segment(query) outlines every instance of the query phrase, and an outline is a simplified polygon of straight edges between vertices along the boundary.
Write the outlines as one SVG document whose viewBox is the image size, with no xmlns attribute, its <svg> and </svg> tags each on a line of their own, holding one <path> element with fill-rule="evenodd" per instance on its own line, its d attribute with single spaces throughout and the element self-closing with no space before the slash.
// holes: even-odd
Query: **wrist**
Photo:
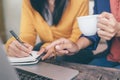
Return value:
<svg viewBox="0 0 120 80">
<path fill-rule="evenodd" d="M 77 52 L 81 50 L 82 48 L 80 44 L 78 43 L 76 43 L 77 48 Z"/>
<path fill-rule="evenodd" d="M 80 50 L 79 46 L 76 42 L 72 42 L 71 46 L 70 49 L 71 47 L 70 52 L 74 52 L 75 53 L 79 51 Z"/>
<path fill-rule="evenodd" d="M 119 33 L 120 30 L 120 22 L 117 23 L 118 31 Z"/>
<path fill-rule="evenodd" d="M 118 30 L 116 34 L 116 37 L 120 37 L 120 22 L 118 22 L 116 27 L 119 27 L 117 28 Z"/>
</svg>

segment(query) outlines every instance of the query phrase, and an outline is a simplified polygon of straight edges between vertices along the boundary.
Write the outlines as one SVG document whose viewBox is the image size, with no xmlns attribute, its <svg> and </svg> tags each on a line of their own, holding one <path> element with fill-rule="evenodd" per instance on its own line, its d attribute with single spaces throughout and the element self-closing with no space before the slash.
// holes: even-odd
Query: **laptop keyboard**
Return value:
<svg viewBox="0 0 120 80">
<path fill-rule="evenodd" d="M 18 74 L 20 80 L 52 80 L 52 79 L 39 75 L 26 71 L 16 68 L 16 70 Z"/>
</svg>

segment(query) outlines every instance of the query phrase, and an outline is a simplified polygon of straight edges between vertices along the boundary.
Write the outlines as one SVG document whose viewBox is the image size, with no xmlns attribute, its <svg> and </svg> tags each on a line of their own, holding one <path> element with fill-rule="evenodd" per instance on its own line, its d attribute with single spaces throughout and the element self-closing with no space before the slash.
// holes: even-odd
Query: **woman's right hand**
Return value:
<svg viewBox="0 0 120 80">
<path fill-rule="evenodd" d="M 34 47 L 27 43 L 20 44 L 22 43 L 20 43 L 16 40 L 15 40 L 10 43 L 12 44 L 9 44 L 7 52 L 8 56 L 17 57 L 24 57 L 29 56 L 33 48 Z"/>
</svg>

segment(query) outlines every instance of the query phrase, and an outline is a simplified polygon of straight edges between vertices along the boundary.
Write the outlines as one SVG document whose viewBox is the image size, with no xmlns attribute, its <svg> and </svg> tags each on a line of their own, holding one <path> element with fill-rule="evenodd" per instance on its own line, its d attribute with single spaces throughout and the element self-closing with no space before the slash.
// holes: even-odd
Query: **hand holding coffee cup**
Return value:
<svg viewBox="0 0 120 80">
<path fill-rule="evenodd" d="M 97 26 L 97 16 L 99 15 L 90 15 L 86 16 L 78 17 L 77 19 L 80 30 L 85 36 L 90 36 L 95 35 L 98 29 Z"/>
</svg>

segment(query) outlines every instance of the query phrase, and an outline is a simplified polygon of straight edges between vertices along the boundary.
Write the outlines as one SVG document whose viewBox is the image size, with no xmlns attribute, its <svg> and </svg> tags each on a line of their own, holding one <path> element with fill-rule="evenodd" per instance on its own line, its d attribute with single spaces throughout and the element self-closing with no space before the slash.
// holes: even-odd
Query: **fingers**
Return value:
<svg viewBox="0 0 120 80">
<path fill-rule="evenodd" d="M 55 50 L 55 48 L 53 47 L 51 48 L 47 51 L 47 52 L 42 58 L 42 60 L 49 59 L 47 58 L 58 56 L 56 55 L 61 56 L 65 55 L 63 54 L 67 54 L 70 53 L 66 50 L 62 50 L 62 49 L 61 47 L 60 51 Z"/>
<path fill-rule="evenodd" d="M 15 51 L 11 49 L 8 49 L 8 56 L 15 57 L 21 57 L 21 55 L 15 53 Z"/>
<path fill-rule="evenodd" d="M 17 41 L 16 40 L 12 42 L 8 47 L 8 54 L 9 56 L 20 57 L 24 57 L 29 56 L 31 50 L 29 50 L 33 48 L 29 45 L 30 49 L 26 47 Z M 27 46 L 28 46 L 28 44 L 24 44 Z"/>
<path fill-rule="evenodd" d="M 56 55 L 54 47 L 53 47 L 51 48 L 50 48 L 46 54 L 42 57 L 42 60 L 44 60 L 50 57 L 51 55 L 56 56 Z"/>
<path fill-rule="evenodd" d="M 113 15 L 112 14 L 107 12 L 103 12 L 100 16 L 108 19 L 113 18 Z"/>
<path fill-rule="evenodd" d="M 33 50 L 33 46 L 29 45 L 31 44 L 25 43 L 24 42 L 25 47 L 27 47 L 31 52 Z"/>
<path fill-rule="evenodd" d="M 109 40 L 117 34 L 118 30 L 117 25 L 116 27 L 117 22 L 113 15 L 110 13 L 104 12 L 99 16 L 98 17 L 98 21 L 97 26 L 98 26 L 100 30 L 97 31 L 99 32 L 97 32 L 100 37 L 104 39 Z"/>
<path fill-rule="evenodd" d="M 46 50 L 50 49 L 50 48 L 59 44 L 61 44 L 65 42 L 67 42 L 65 38 L 60 38 L 62 39 L 59 39 L 53 42 L 49 45 L 46 47 Z"/>
<path fill-rule="evenodd" d="M 46 53 L 47 54 L 43 56 L 42 59 L 43 60 L 48 59 L 52 57 L 61 56 L 66 55 L 74 55 L 70 53 L 70 54 L 68 53 L 70 52 L 66 50 L 62 50 L 57 52 L 58 51 L 55 52 L 51 50 L 47 50 L 49 51 Z"/>
<path fill-rule="evenodd" d="M 98 35 L 102 38 L 106 40 L 110 40 L 115 34 L 112 34 L 108 32 L 101 30 L 99 30 L 98 33 Z"/>
<path fill-rule="evenodd" d="M 67 50 L 69 52 L 77 52 L 75 51 L 76 49 L 75 50 L 76 46 L 73 42 L 69 41 L 68 43 L 60 44 L 55 46 L 56 51 Z M 66 51 L 66 53 L 67 53 L 67 52 Z"/>
<path fill-rule="evenodd" d="M 45 56 L 43 56 L 43 58 L 42 58 L 43 60 L 49 58 L 50 56 L 54 54 L 55 56 L 58 55 L 58 56 L 62 56 L 62 55 L 68 54 L 71 51 L 71 48 L 73 50 L 72 48 L 75 47 L 73 46 L 73 42 L 70 41 L 71 40 L 65 39 L 65 38 L 61 38 L 61 39 L 59 39 L 51 43 L 50 45 L 45 48 L 47 52 Z M 75 50 L 75 49 L 74 50 Z M 41 53 L 42 53 L 42 52 Z"/>
<path fill-rule="evenodd" d="M 54 54 L 54 56 L 58 55 L 56 56 L 62 56 L 66 54 L 67 55 L 72 55 L 68 53 L 72 52 L 71 53 L 75 52 L 76 49 L 71 49 L 74 47 L 72 42 L 70 40 L 69 42 L 60 44 L 55 46 L 55 47 L 50 48 L 47 52 L 45 56 L 42 57 L 42 60 L 44 60 L 48 58 L 52 55 Z"/>
<path fill-rule="evenodd" d="M 60 54 L 71 55 L 75 54 L 75 52 L 79 51 L 79 49 L 76 43 L 70 42 L 69 43 L 57 45 L 55 47 L 56 51 L 60 52 L 58 53 Z"/>
<path fill-rule="evenodd" d="M 30 51 L 27 47 L 15 40 L 14 42 L 13 40 L 12 44 L 15 46 L 13 47 L 16 47 L 20 50 L 24 52 L 29 53 Z"/>
<path fill-rule="evenodd" d="M 58 55 L 60 56 L 65 55 L 69 55 L 69 51 L 67 50 L 60 50 L 62 51 L 58 51 L 57 54 Z"/>
<path fill-rule="evenodd" d="M 61 41 L 59 40 L 57 40 L 53 42 L 45 48 L 47 49 L 47 50 L 56 45 L 61 43 Z"/>
<path fill-rule="evenodd" d="M 8 51 L 9 55 L 8 53 L 9 56 L 18 57 L 22 57 L 29 56 L 29 54 L 22 51 L 17 48 L 16 46 L 12 45 L 8 47 L 11 47 L 7 49 L 9 50 Z"/>
<path fill-rule="evenodd" d="M 60 44 L 55 46 L 56 51 L 60 51 L 66 49 L 68 50 L 70 48 L 69 44 Z"/>
<path fill-rule="evenodd" d="M 115 18 L 111 13 L 103 12 L 98 18 L 98 22 L 102 23 L 102 24 L 106 24 L 106 25 L 111 27 L 115 27 L 116 23 L 116 19 Z M 101 21 L 102 22 L 100 22 L 100 21 Z"/>
<path fill-rule="evenodd" d="M 99 20 L 97 25 L 100 29 L 110 33 L 114 33 L 115 31 L 114 27 L 113 27 L 109 25 L 109 21 L 107 21 L 103 19 L 100 20 L 100 22 Z"/>
<path fill-rule="evenodd" d="M 41 48 L 38 53 L 38 55 L 41 55 L 42 54 L 46 51 L 45 48 Z"/>
</svg>

